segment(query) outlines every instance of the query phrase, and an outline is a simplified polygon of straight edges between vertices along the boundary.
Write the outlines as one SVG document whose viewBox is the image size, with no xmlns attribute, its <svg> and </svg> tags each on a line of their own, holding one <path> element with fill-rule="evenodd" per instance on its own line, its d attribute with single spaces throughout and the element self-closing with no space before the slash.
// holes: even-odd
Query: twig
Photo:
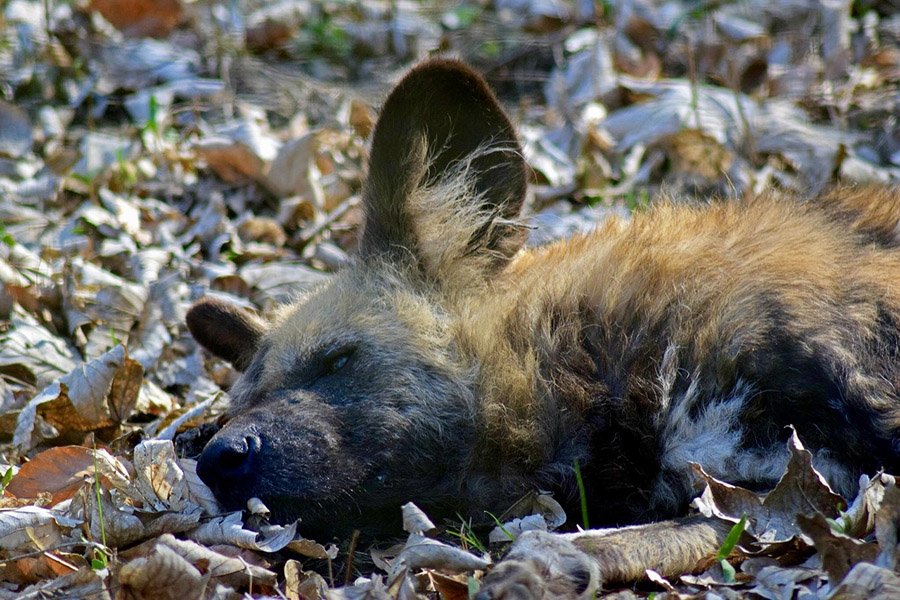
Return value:
<svg viewBox="0 0 900 600">
<path fill-rule="evenodd" d="M 349 545 L 347 563 L 345 573 L 345 585 L 348 586 L 351 584 L 351 580 L 353 569 L 354 556 L 361 530 L 355 529 L 352 534 Z"/>
<path fill-rule="evenodd" d="M 306 245 L 330 226 L 352 208 L 357 205 L 360 201 L 359 195 L 352 195 L 343 201 L 329 213 L 325 215 L 323 219 L 312 224 L 299 231 L 297 235 L 297 239 L 300 245 Z"/>
</svg>

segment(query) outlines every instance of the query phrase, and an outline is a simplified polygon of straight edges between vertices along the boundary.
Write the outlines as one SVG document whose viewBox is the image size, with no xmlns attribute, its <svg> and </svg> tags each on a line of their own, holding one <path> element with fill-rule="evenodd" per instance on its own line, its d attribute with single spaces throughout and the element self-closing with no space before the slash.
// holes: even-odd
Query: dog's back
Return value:
<svg viewBox="0 0 900 600">
<path fill-rule="evenodd" d="M 469 320 L 459 328 L 475 354 L 485 358 L 485 402 L 504 414 L 484 443 L 499 442 L 483 456 L 509 455 L 508 439 L 535 440 L 534 430 L 565 437 L 586 426 L 596 430 L 588 449 L 557 440 L 513 445 L 515 462 L 548 460 L 527 454 L 564 446 L 572 456 L 552 458 L 555 463 L 576 458 L 587 464 L 589 486 L 599 522 L 622 522 L 676 513 L 690 500 L 687 462 L 699 462 L 715 476 L 761 488 L 775 484 L 788 460 L 784 442 L 792 424 L 816 454 L 816 464 L 840 492 L 852 493 L 860 473 L 895 466 L 898 454 L 894 442 L 900 416 L 898 342 L 900 309 L 900 253 L 891 248 L 900 213 L 896 190 L 838 190 L 825 199 L 805 201 L 771 197 L 695 205 L 663 201 L 625 221 L 613 218 L 594 233 L 523 253 L 485 294 L 470 299 Z M 535 358 L 533 373 L 511 372 L 509 352 Z M 535 403 L 535 396 L 555 399 Z"/>
</svg>

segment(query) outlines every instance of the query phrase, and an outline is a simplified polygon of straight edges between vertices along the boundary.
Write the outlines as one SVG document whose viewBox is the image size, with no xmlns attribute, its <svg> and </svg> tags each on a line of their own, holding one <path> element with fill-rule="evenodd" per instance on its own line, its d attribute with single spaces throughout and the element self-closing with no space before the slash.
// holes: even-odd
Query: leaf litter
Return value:
<svg viewBox="0 0 900 600">
<path fill-rule="evenodd" d="M 688 195 L 735 195 L 773 188 L 812 193 L 835 181 L 900 182 L 900 140 L 896 127 L 900 73 L 900 18 L 887 2 L 748 2 L 698 4 L 684 0 L 584 2 L 340 3 L 295 0 L 221 3 L 10 0 L 0 14 L 0 245 L 0 598 L 97 597 L 468 598 L 511 540 L 526 530 L 557 530 L 567 518 L 547 494 L 531 494 L 502 515 L 437 525 L 412 504 L 401 507 L 408 538 L 393 548 L 364 551 L 353 542 L 304 539 L 303 524 L 273 525 L 260 501 L 226 515 L 196 473 L 195 456 L 224 410 L 234 371 L 202 353 L 183 327 L 186 308 L 203 294 L 213 294 L 265 311 L 317 284 L 347 261 L 361 225 L 360 184 L 379 100 L 402 69 L 437 48 L 456 52 L 487 73 L 517 121 L 532 176 L 532 245 L 588 229 L 611 213 L 626 215 L 662 189 Z M 900 493 L 891 474 L 863 476 L 856 499 L 838 497 L 814 469 L 814 460 L 794 436 L 784 477 L 770 493 L 761 495 L 715 479 L 698 466 L 695 510 L 734 525 L 732 543 L 676 581 L 651 572 L 637 588 L 605 591 L 611 597 L 889 598 L 900 593 L 897 564 Z"/>
</svg>

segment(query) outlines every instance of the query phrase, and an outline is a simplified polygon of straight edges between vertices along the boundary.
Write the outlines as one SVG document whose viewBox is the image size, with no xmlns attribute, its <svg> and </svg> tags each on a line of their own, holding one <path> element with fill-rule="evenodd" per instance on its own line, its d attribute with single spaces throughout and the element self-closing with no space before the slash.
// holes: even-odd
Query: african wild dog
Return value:
<svg viewBox="0 0 900 600">
<path fill-rule="evenodd" d="M 512 126 L 482 78 L 458 62 L 433 59 L 413 69 L 389 95 L 375 129 L 364 196 L 366 221 L 355 263 L 268 321 L 218 300 L 200 300 L 187 315 L 189 328 L 200 343 L 244 372 L 232 390 L 232 420 L 206 445 L 198 470 L 227 508 L 241 508 L 251 496 L 262 498 L 279 521 L 302 517 L 306 535 L 325 537 L 363 527 L 373 534 L 396 530 L 400 505 L 412 500 L 432 515 L 499 513 L 525 492 L 541 487 L 573 501 L 573 461 L 580 461 L 594 524 L 640 523 L 682 514 L 691 496 L 687 462 L 698 462 L 715 476 L 756 488 L 774 485 L 786 462 L 785 439 L 792 424 L 833 487 L 851 494 L 859 473 L 898 468 L 900 353 L 900 196 L 896 189 L 843 190 L 811 201 L 766 198 L 694 206 L 663 201 L 627 220 L 610 218 L 593 234 L 523 251 L 525 227 L 517 218 L 526 189 L 526 169 Z M 722 526 L 691 519 L 624 530 L 615 537 L 523 535 L 507 560 L 488 579 L 486 596 L 592 593 L 599 578 L 632 578 L 636 558 L 675 573 L 718 545 Z M 537 556 L 543 580 L 521 565 Z M 642 544 L 648 535 L 662 543 Z"/>
</svg>

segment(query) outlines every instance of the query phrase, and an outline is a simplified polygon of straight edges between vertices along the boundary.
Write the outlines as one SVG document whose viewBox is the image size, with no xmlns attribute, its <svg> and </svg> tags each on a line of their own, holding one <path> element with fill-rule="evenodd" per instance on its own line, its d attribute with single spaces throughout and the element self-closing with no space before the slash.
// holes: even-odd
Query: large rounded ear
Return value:
<svg viewBox="0 0 900 600">
<path fill-rule="evenodd" d="M 425 273 L 439 279 L 463 279 L 473 276 L 482 278 L 505 263 L 522 246 L 526 229 L 514 220 L 520 211 L 526 190 L 526 167 L 513 127 L 491 90 L 479 75 L 459 61 L 434 58 L 417 66 L 399 82 L 387 99 L 374 131 L 364 198 L 366 221 L 361 243 L 362 257 L 383 256 L 404 260 L 416 259 Z"/>
<path fill-rule="evenodd" d="M 263 320 L 244 308 L 216 298 L 203 298 L 192 306 L 186 316 L 187 326 L 194 338 L 204 347 L 215 355 L 229 362 L 240 371 L 245 370 L 249 365 L 267 328 L 267 324 Z"/>
</svg>

